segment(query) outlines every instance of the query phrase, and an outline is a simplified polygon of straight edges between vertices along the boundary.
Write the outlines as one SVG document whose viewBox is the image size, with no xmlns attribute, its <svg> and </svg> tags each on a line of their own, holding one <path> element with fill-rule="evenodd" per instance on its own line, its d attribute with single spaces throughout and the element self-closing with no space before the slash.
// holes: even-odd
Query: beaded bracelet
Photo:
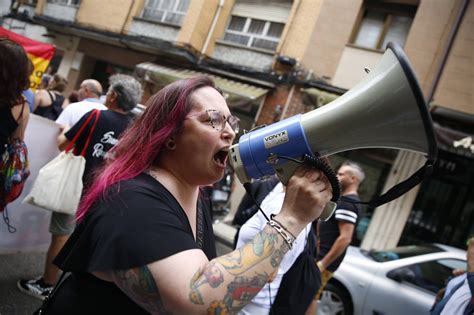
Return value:
<svg viewBox="0 0 474 315">
<path fill-rule="evenodd" d="M 271 220 L 266 223 L 269 225 L 277 231 L 282 237 L 287 244 L 290 250 L 291 250 L 295 239 L 282 225 L 274 220 Z"/>
</svg>

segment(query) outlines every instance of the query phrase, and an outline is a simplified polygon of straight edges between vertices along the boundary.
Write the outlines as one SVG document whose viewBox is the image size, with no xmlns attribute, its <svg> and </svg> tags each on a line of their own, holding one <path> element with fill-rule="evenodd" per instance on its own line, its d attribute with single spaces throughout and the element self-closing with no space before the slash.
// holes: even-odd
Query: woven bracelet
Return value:
<svg viewBox="0 0 474 315">
<path fill-rule="evenodd" d="M 289 230 L 284 227 L 283 224 L 279 223 L 281 222 L 275 219 L 275 215 L 274 214 L 272 218 L 271 216 L 271 220 L 272 220 L 279 224 L 286 232 L 287 233 L 291 236 L 294 238 L 292 239 L 296 239 L 296 236 L 292 234 Z"/>
<path fill-rule="evenodd" d="M 277 231 L 282 237 L 287 244 L 290 250 L 292 249 L 295 239 L 287 230 L 282 227 L 280 223 L 279 223 L 274 220 L 271 220 L 266 223 L 269 225 Z"/>
</svg>

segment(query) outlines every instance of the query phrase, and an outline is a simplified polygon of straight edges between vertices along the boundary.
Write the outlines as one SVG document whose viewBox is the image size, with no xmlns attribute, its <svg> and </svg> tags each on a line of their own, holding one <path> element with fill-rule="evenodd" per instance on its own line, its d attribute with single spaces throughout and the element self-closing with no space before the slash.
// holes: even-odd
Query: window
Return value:
<svg viewBox="0 0 474 315">
<path fill-rule="evenodd" d="M 251 18 L 236 16 L 232 16 L 229 24 L 225 32 L 224 41 L 226 41 L 249 47 L 259 48 L 272 51 L 276 50 L 278 43 L 284 27 L 283 23 L 272 22 Z"/>
<path fill-rule="evenodd" d="M 54 3 L 66 5 L 71 6 L 78 6 L 80 4 L 80 0 L 49 0 L 46 2 L 50 3 Z"/>
<path fill-rule="evenodd" d="M 144 18 L 151 19 L 159 22 L 163 22 L 172 24 L 177 25 L 181 25 L 187 10 L 189 6 L 190 0 L 147 0 L 141 16 Z"/>
<path fill-rule="evenodd" d="M 405 5 L 393 3 L 384 3 L 384 1 L 365 1 L 362 16 L 360 21 L 356 27 L 357 30 L 352 38 L 351 43 L 357 46 L 366 48 L 383 50 L 390 41 L 395 42 L 404 46 L 407 37 L 416 12 L 417 6 L 413 5 Z"/>
<path fill-rule="evenodd" d="M 465 268 L 467 262 L 454 259 L 440 259 L 442 260 L 429 261 L 408 266 L 400 269 L 405 269 L 405 276 L 403 280 L 417 286 L 436 294 L 440 289 L 444 287 L 448 278 L 452 276 L 452 270 L 459 268 Z"/>
</svg>

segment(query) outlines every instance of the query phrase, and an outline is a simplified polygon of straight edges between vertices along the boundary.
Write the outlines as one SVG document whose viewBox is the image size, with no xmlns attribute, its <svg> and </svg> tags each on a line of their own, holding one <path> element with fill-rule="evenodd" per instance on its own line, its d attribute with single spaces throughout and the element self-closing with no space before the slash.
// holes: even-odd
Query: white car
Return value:
<svg viewBox="0 0 474 315">
<path fill-rule="evenodd" d="M 446 281 L 452 274 L 453 269 L 466 268 L 466 251 L 448 246 L 436 244 L 418 246 L 406 246 L 384 251 L 366 251 L 350 246 L 343 261 L 323 292 L 319 302 L 318 315 L 326 314 L 363 315 L 361 314 L 408 315 L 415 314 L 419 315 L 428 314 L 433 303 L 437 292 L 446 285 Z"/>
</svg>

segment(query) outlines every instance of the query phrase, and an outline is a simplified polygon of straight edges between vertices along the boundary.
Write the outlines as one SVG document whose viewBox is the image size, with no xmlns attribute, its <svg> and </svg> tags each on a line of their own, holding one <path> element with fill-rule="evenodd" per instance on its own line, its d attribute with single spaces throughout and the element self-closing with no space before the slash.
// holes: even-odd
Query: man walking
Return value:
<svg viewBox="0 0 474 315">
<path fill-rule="evenodd" d="M 352 202 L 359 202 L 358 189 L 365 177 L 364 172 L 360 166 L 353 162 L 345 161 L 337 171 L 337 175 L 341 188 L 341 197 L 334 214 L 327 222 L 320 221 L 318 229 L 319 240 L 319 247 L 317 260 L 317 265 L 321 272 L 321 286 L 306 314 L 315 314 L 317 309 L 317 303 L 327 283 L 330 280 L 344 258 L 347 248 L 351 242 L 355 227 L 358 221 L 360 210 L 360 205 Z"/>
<path fill-rule="evenodd" d="M 53 286 L 56 282 L 59 274 L 59 270 L 52 262 L 72 233 L 75 226 L 74 215 L 56 212 L 52 212 L 49 230 L 51 234 L 51 242 L 47 252 L 43 277 L 31 280 L 22 280 L 18 281 L 17 286 L 21 291 L 35 297 L 42 299 L 52 290 Z M 99 99 L 102 93 L 102 86 L 98 81 L 91 79 L 87 79 L 82 82 L 78 93 L 80 101 L 69 105 L 64 109 L 56 121 L 61 127 L 60 132 L 67 130 L 78 122 L 85 114 L 94 109 L 106 110 L 108 108 L 101 103 Z"/>
</svg>

